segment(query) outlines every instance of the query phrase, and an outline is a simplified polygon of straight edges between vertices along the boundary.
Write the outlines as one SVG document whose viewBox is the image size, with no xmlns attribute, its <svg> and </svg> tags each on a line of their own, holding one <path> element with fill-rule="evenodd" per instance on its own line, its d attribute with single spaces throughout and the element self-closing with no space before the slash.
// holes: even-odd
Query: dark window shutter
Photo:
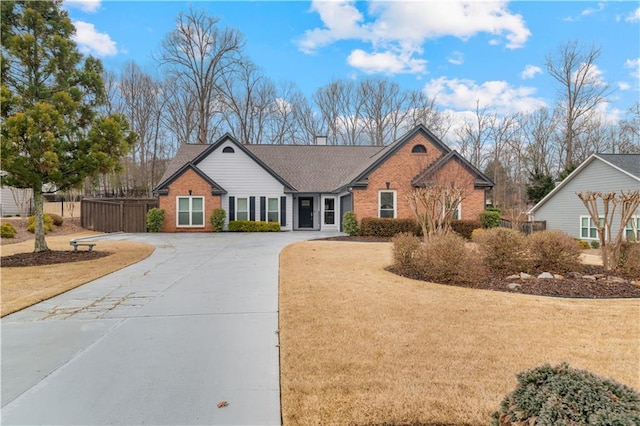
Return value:
<svg viewBox="0 0 640 426">
<path fill-rule="evenodd" d="M 280 198 L 280 225 L 284 227 L 284 225 L 285 227 L 287 222 L 286 219 L 286 204 L 287 199 L 285 195 Z"/>
<path fill-rule="evenodd" d="M 260 221 L 266 221 L 266 197 L 262 196 L 260 198 Z"/>
<path fill-rule="evenodd" d="M 235 221 L 235 198 L 234 196 L 230 196 L 229 199 L 229 221 Z"/>
<path fill-rule="evenodd" d="M 251 221 L 255 221 L 255 197 L 250 197 L 249 200 L 249 220 Z"/>
</svg>

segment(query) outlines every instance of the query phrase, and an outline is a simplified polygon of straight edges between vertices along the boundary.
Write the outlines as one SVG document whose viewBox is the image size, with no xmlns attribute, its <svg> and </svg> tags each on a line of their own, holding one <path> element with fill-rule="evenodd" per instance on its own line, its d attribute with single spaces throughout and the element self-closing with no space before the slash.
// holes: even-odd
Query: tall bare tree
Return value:
<svg viewBox="0 0 640 426">
<path fill-rule="evenodd" d="M 485 108 L 480 107 L 479 99 L 476 103 L 476 108 L 473 116 L 466 120 L 463 125 L 456 130 L 456 135 L 458 139 L 458 149 L 462 155 L 466 157 L 476 168 L 483 169 L 486 167 L 488 158 L 487 153 L 488 146 L 492 137 L 492 127 L 496 119 L 496 114 Z"/>
<path fill-rule="evenodd" d="M 162 43 L 162 48 L 157 57 L 159 64 L 166 70 L 168 78 L 175 80 L 178 88 L 189 93 L 194 101 L 197 121 L 197 142 L 202 143 L 211 143 L 215 131 L 211 128 L 214 115 L 220 111 L 220 87 L 224 79 L 237 71 L 237 67 L 241 60 L 241 52 L 244 45 L 243 37 L 238 30 L 219 27 L 219 19 L 208 16 L 205 12 L 191 11 L 187 14 L 180 12 L 176 24 L 176 28 L 167 35 Z"/>
<path fill-rule="evenodd" d="M 594 46 L 585 46 L 576 41 L 569 41 L 560 45 L 555 53 L 546 56 L 546 66 L 549 73 L 560 85 L 558 91 L 559 97 L 558 104 L 563 122 L 561 140 L 562 154 L 560 161 L 562 166 L 565 170 L 575 166 L 579 163 L 578 152 L 578 144 L 580 136 L 586 129 L 595 112 L 598 105 L 607 102 L 607 98 L 612 92 L 608 84 L 601 79 L 597 63 L 601 53 L 601 49 Z"/>
<path fill-rule="evenodd" d="M 371 139 L 372 145 L 382 146 L 387 143 L 396 139 L 401 125 L 405 120 L 408 111 L 406 103 L 409 97 L 407 93 L 401 90 L 399 85 L 386 79 L 368 79 L 362 81 L 358 86 L 358 90 L 357 97 L 361 98 L 362 106 L 363 124 L 365 132 L 369 134 Z"/>
</svg>

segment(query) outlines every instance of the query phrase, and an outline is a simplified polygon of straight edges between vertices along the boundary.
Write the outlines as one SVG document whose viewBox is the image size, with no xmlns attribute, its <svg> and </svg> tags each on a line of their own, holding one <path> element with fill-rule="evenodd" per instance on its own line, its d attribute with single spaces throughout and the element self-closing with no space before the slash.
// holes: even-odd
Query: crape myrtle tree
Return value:
<svg viewBox="0 0 640 426">
<path fill-rule="evenodd" d="M 92 57 L 82 57 L 72 39 L 75 30 L 60 0 L 48 1 L 4 1 L 2 5 L 2 38 L 0 120 L 2 158 L 0 166 L 4 172 L 3 183 L 17 188 L 31 188 L 33 192 L 35 216 L 35 252 L 47 251 L 43 222 L 43 184 L 62 191 L 79 186 L 87 177 L 109 172 L 117 168 L 120 159 L 136 136 L 131 133 L 126 119 L 122 115 L 100 116 L 96 110 L 105 102 L 102 62 Z"/>
</svg>

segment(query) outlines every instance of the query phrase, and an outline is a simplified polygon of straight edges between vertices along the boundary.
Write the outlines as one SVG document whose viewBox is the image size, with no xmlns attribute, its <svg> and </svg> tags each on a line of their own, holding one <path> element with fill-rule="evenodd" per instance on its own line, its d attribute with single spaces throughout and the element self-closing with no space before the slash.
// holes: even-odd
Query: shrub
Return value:
<svg viewBox="0 0 640 426">
<path fill-rule="evenodd" d="M 417 252 L 414 265 L 417 274 L 424 280 L 442 283 L 461 283 L 468 282 L 482 275 L 480 261 L 477 254 L 466 247 L 466 241 L 461 237 L 455 234 L 451 233 L 449 234 L 435 237 L 425 241 Z"/>
<path fill-rule="evenodd" d="M 581 251 L 579 244 L 574 239 L 564 232 L 556 230 L 551 230 L 547 231 L 535 232 L 527 237 L 527 243 L 533 267 L 546 271 L 560 272 L 575 271 L 579 269 L 581 265 L 580 255 Z"/>
<path fill-rule="evenodd" d="M 590 247 L 589 242 L 583 240 L 579 240 L 578 243 L 581 249 L 589 249 Z"/>
<path fill-rule="evenodd" d="M 600 244 L 598 240 L 595 240 L 591 241 L 590 245 L 592 249 L 598 249 L 600 248 Z"/>
<path fill-rule="evenodd" d="M 640 242 L 634 242 L 626 241 L 622 243 L 618 265 L 618 270 L 622 272 L 625 275 L 636 279 L 640 279 Z"/>
<path fill-rule="evenodd" d="M 640 394 L 628 387 L 612 380 L 599 377 L 588 371 L 570 368 L 566 362 L 554 367 L 548 364 L 517 374 L 518 383 L 514 391 L 508 394 L 501 403 L 500 409 L 493 414 L 492 426 L 533 424 L 540 425 L 640 425 Z"/>
<path fill-rule="evenodd" d="M 53 220 L 50 216 L 50 215 L 45 213 L 43 217 L 44 232 L 47 233 L 53 229 Z M 27 231 L 32 232 L 30 233 L 35 233 L 35 216 L 29 216 L 28 220 Z"/>
<path fill-rule="evenodd" d="M 5 238 L 14 238 L 16 234 L 16 230 L 13 224 L 8 222 L 6 222 L 1 224 L 0 227 L 0 237 Z"/>
<path fill-rule="evenodd" d="M 402 275 L 407 275 L 412 276 L 417 272 L 416 263 L 416 259 L 421 246 L 421 240 L 417 237 L 409 233 L 400 233 L 394 237 L 392 241 L 393 245 L 393 251 L 394 269 Z"/>
<path fill-rule="evenodd" d="M 452 230 L 459 234 L 461 236 L 468 240 L 470 240 L 473 232 L 475 229 L 479 229 L 483 227 L 482 222 L 475 220 L 454 220 L 451 224 Z"/>
<path fill-rule="evenodd" d="M 472 234 L 473 241 L 477 243 L 484 265 L 494 271 L 508 273 L 514 273 L 528 270 L 529 265 L 526 255 L 526 240 L 524 235 L 517 231 L 506 228 L 493 228 L 489 229 L 477 229 Z"/>
<path fill-rule="evenodd" d="M 210 222 L 213 228 L 217 232 L 222 232 L 224 228 L 226 216 L 226 210 L 219 208 L 215 208 L 210 218 Z"/>
<path fill-rule="evenodd" d="M 49 215 L 53 222 L 53 225 L 58 226 L 62 226 L 64 222 L 64 219 L 59 215 L 51 213 L 46 213 Z"/>
<path fill-rule="evenodd" d="M 500 209 L 489 207 L 484 210 L 479 216 L 479 220 L 482 224 L 484 228 L 492 228 L 500 226 L 501 215 L 502 213 Z"/>
<path fill-rule="evenodd" d="M 383 218 L 375 218 L 369 217 L 361 219 L 359 234 L 363 236 L 392 237 L 401 233 L 410 233 L 414 235 L 418 235 L 419 229 L 415 220 L 409 219 Z"/>
<path fill-rule="evenodd" d="M 146 217 L 146 221 L 149 232 L 159 232 L 162 228 L 164 222 L 165 210 L 158 208 L 152 208 L 147 212 Z"/>
<path fill-rule="evenodd" d="M 343 216 L 343 228 L 344 232 L 351 236 L 358 235 L 359 231 L 358 221 L 356 215 L 353 211 L 348 211 Z"/>
<path fill-rule="evenodd" d="M 229 231 L 234 232 L 280 232 L 280 224 L 276 222 L 254 221 L 241 220 L 237 221 L 229 221 Z"/>
</svg>

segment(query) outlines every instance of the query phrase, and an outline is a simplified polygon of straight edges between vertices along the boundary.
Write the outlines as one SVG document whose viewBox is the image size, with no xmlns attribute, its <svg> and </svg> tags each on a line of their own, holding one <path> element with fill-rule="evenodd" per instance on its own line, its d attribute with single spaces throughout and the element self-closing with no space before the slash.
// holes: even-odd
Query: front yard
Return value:
<svg viewBox="0 0 640 426">
<path fill-rule="evenodd" d="M 287 247 L 280 256 L 280 335 L 282 410 L 284 425 L 331 424 L 357 424 L 486 425 L 506 394 L 516 386 L 516 373 L 546 363 L 557 364 L 565 360 L 573 367 L 586 369 L 640 390 L 637 361 L 640 357 L 640 299 L 587 300 L 550 298 L 462 288 L 428 283 L 402 278 L 384 270 L 391 262 L 391 245 L 387 243 L 355 243 L 316 241 L 300 243 Z"/>
</svg>

